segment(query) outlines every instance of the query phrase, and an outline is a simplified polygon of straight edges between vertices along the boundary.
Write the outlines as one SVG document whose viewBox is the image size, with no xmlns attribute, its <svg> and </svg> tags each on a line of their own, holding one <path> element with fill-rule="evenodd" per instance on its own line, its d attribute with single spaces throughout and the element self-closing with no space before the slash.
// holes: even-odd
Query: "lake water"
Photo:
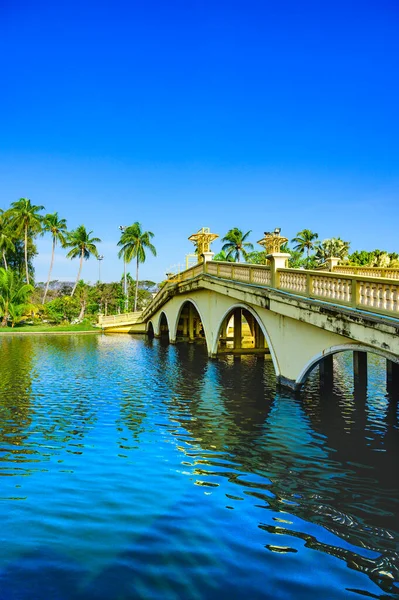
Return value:
<svg viewBox="0 0 399 600">
<path fill-rule="evenodd" d="M 399 447 L 398 404 L 386 397 L 384 364 L 380 358 L 370 354 L 368 392 L 354 394 L 350 354 L 335 358 L 335 388 L 320 391 L 318 369 L 314 371 L 298 399 L 276 389 L 272 362 L 250 356 L 209 362 L 203 347 L 183 344 L 175 346 L 128 336 L 73 336 L 0 337 L 0 599 L 221 599 L 284 599 L 399 598 Z"/>
</svg>

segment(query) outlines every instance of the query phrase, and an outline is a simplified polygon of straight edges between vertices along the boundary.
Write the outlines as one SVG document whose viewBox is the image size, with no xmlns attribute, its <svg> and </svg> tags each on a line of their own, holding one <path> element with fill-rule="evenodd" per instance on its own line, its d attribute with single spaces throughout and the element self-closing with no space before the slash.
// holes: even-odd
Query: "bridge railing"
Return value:
<svg viewBox="0 0 399 600">
<path fill-rule="evenodd" d="M 130 323 L 134 324 L 135 322 L 139 321 L 142 314 L 141 310 L 136 312 L 124 313 L 116 315 L 99 315 L 98 320 L 98 325 L 103 326 L 112 326 L 113 324 Z"/>
<path fill-rule="evenodd" d="M 260 285 L 270 285 L 272 280 L 271 275 L 271 269 L 269 266 L 265 266 L 252 264 L 245 264 L 226 262 L 211 261 L 204 263 L 204 273 L 217 276 L 217 277 L 235 280 Z"/>
<path fill-rule="evenodd" d="M 272 267 L 252 264 L 245 264 L 215 261 L 210 261 L 195 266 L 169 279 L 170 283 L 189 280 L 203 273 L 226 279 L 257 285 L 271 287 L 303 296 L 344 305 L 350 307 L 389 315 L 399 317 L 399 281 L 380 275 L 372 277 L 361 274 L 351 274 L 324 271 L 293 269 L 279 269 L 274 272 Z"/>
<path fill-rule="evenodd" d="M 357 275 L 348 275 L 334 272 L 304 271 L 293 269 L 278 269 L 275 288 L 292 292 L 304 296 L 345 305 L 358 309 L 367 310 L 392 316 L 399 316 L 399 281 L 380 277 L 374 278 Z"/>
<path fill-rule="evenodd" d="M 364 266 L 360 267 L 352 266 L 336 265 L 338 266 L 333 267 L 333 273 L 340 273 L 348 275 L 352 275 L 372 277 L 380 277 L 388 279 L 399 279 L 399 269 L 391 268 L 366 267 Z"/>
</svg>

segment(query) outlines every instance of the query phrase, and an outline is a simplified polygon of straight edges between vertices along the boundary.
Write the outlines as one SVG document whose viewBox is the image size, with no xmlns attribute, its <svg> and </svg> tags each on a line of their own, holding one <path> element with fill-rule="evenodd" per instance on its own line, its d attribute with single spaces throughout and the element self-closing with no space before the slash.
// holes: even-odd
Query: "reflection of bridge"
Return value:
<svg viewBox="0 0 399 600">
<path fill-rule="evenodd" d="M 270 266 L 221 262 L 207 260 L 167 280 L 166 284 L 142 313 L 100 318 L 100 324 L 104 330 L 169 336 L 170 343 L 181 341 L 206 343 L 209 357 L 216 357 L 222 353 L 240 354 L 245 353 L 270 354 L 279 383 L 294 389 L 299 388 L 314 365 L 319 362 L 326 381 L 332 374 L 332 354 L 348 350 L 354 352 L 355 374 L 364 379 L 367 371 L 366 352 L 373 352 L 387 358 L 387 379 L 391 388 L 399 391 L 399 280 L 390 277 L 388 272 L 363 275 L 352 272 L 340 273 L 341 267 L 335 267 L 330 271 L 309 271 L 285 268 L 286 255 L 277 253 L 268 254 Z"/>
</svg>

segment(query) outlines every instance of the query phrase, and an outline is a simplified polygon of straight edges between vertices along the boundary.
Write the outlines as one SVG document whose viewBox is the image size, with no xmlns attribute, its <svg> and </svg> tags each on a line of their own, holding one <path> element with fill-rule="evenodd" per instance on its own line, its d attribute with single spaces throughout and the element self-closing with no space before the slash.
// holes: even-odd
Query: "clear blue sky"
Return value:
<svg viewBox="0 0 399 600">
<path fill-rule="evenodd" d="M 1 91 L 0 96 L 0 208 L 23 196 L 66 218 L 71 229 L 82 223 L 104 241 L 99 250 L 105 255 L 102 271 L 104 280 L 117 280 L 124 269 L 115 254 L 120 225 L 140 221 L 145 229 L 153 230 L 159 258 L 149 258 L 140 276 L 160 281 L 171 265 L 181 262 L 192 247 L 186 237 L 204 225 L 223 236 L 232 226 L 253 230 L 252 241 L 260 239 L 264 231 L 279 225 L 289 239 L 305 227 L 317 231 L 321 238 L 339 236 L 352 241 L 352 248 L 399 250 L 399 81 L 399 5 L 397 0 L 360 1 L 342 0 L 150 1 L 43 1 L 0 0 Z M 40 239 L 36 265 L 37 281 L 46 278 L 51 240 Z M 55 264 L 53 278 L 74 278 L 78 265 L 59 256 Z M 98 271 L 96 261 L 90 260 L 84 267 L 83 278 L 95 281 Z"/>
</svg>

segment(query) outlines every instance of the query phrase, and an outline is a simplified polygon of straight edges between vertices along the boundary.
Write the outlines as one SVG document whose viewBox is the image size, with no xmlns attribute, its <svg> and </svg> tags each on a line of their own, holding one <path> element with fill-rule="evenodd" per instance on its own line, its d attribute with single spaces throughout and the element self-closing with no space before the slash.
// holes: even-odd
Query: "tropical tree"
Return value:
<svg viewBox="0 0 399 600">
<path fill-rule="evenodd" d="M 53 213 L 50 213 L 45 216 L 43 220 L 43 232 L 49 232 L 52 236 L 52 250 L 50 266 L 42 302 L 43 305 L 46 299 L 53 266 L 55 250 L 57 243 L 61 243 L 61 246 L 66 246 L 67 226 L 65 219 L 60 219 L 57 212 Z"/>
<path fill-rule="evenodd" d="M 315 249 L 315 241 L 318 237 L 318 234 L 313 232 L 308 229 L 304 229 L 298 233 L 296 237 L 292 239 L 292 242 L 295 243 L 294 250 L 302 254 L 306 250 L 307 254 L 307 258 L 309 259 L 311 250 Z"/>
<path fill-rule="evenodd" d="M 246 262 L 248 254 L 247 250 L 253 251 L 253 244 L 245 241 L 251 233 L 251 230 L 244 234 L 239 228 L 233 228 L 228 231 L 226 235 L 221 241 L 226 243 L 223 245 L 222 249 L 226 254 L 227 259 L 232 256 L 235 262 L 240 262 L 240 256 L 242 256 Z"/>
<path fill-rule="evenodd" d="M 22 314 L 24 309 L 26 309 L 28 304 L 27 300 L 29 295 L 33 290 L 33 286 L 25 283 L 11 270 L 0 268 L 0 312 L 2 316 L 1 326 L 3 327 L 7 326 L 7 323 L 10 316 L 12 317 L 12 323 L 14 324 L 18 316 Z"/>
<path fill-rule="evenodd" d="M 8 270 L 8 266 L 6 256 L 7 252 L 12 251 L 15 249 L 14 243 L 13 242 L 8 220 L 3 210 L 0 208 L 0 252 L 1 252 L 5 270 Z"/>
<path fill-rule="evenodd" d="M 304 259 L 302 256 L 302 252 L 290 248 L 287 242 L 280 247 L 280 252 L 289 254 L 290 256 L 288 259 L 288 268 L 305 268 L 305 266 L 309 269 L 309 264 L 312 260 L 310 258 Z"/>
<path fill-rule="evenodd" d="M 226 252 L 222 250 L 223 251 L 221 251 L 213 257 L 213 260 L 218 261 L 230 262 L 234 262 L 234 260 L 231 256 L 227 256 Z"/>
<path fill-rule="evenodd" d="M 14 227 L 17 235 L 23 234 L 24 242 L 24 251 L 26 278 L 27 285 L 29 285 L 28 252 L 28 237 L 33 237 L 41 232 L 43 217 L 38 213 L 45 208 L 43 207 L 45 206 L 33 205 L 29 199 L 25 198 L 21 198 L 17 201 L 12 203 L 8 212 L 11 218 L 10 224 Z"/>
<path fill-rule="evenodd" d="M 126 263 L 129 263 L 134 257 L 136 260 L 136 283 L 134 307 L 135 312 L 137 309 L 138 285 L 139 275 L 139 263 L 144 263 L 146 259 L 146 249 L 150 250 L 153 255 L 156 256 L 156 250 L 151 241 L 154 236 L 153 232 L 147 231 L 143 232 L 140 222 L 136 222 L 125 228 L 122 232 L 118 244 L 121 248 L 118 254 L 119 258 L 123 257 Z"/>
<path fill-rule="evenodd" d="M 74 294 L 79 281 L 83 264 L 83 259 L 88 260 L 91 255 L 98 257 L 98 251 L 95 244 L 101 242 L 101 239 L 94 237 L 90 237 L 93 232 L 91 231 L 88 233 L 84 225 L 80 225 L 68 234 L 65 246 L 71 248 L 66 257 L 72 259 L 79 257 L 80 259 L 78 274 L 73 288 L 71 294 L 71 298 Z"/>
<path fill-rule="evenodd" d="M 319 263 L 323 263 L 327 258 L 334 257 L 344 260 L 348 255 L 350 244 L 350 242 L 343 241 L 340 237 L 336 238 L 332 238 L 323 240 L 323 242 L 317 245 L 316 258 Z"/>
<path fill-rule="evenodd" d="M 266 253 L 263 249 L 263 251 L 254 250 L 254 251 L 248 253 L 246 258 L 246 262 L 252 264 L 266 265 L 269 264 L 269 260 L 266 257 Z M 229 259 L 232 260 L 234 259 Z"/>
<path fill-rule="evenodd" d="M 78 322 L 82 321 L 85 315 L 85 312 L 90 299 L 90 286 L 86 284 L 83 280 L 80 280 L 76 287 L 76 298 L 79 302 L 80 306 L 80 312 L 77 318 Z"/>
</svg>

